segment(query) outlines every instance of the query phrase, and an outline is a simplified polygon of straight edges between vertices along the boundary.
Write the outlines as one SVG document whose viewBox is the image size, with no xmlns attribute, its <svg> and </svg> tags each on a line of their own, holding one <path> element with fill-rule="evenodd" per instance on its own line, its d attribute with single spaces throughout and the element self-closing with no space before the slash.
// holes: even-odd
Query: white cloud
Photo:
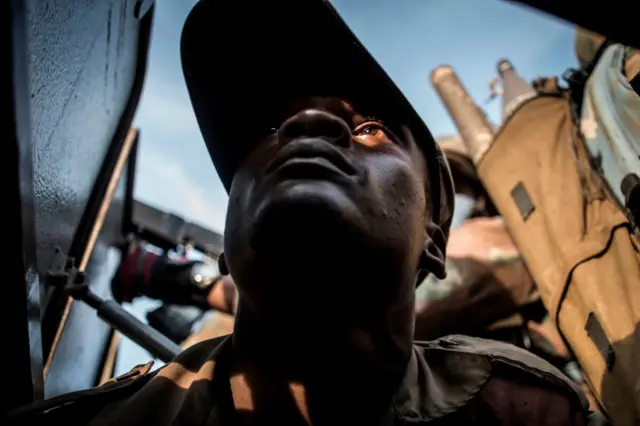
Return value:
<svg viewBox="0 0 640 426">
<path fill-rule="evenodd" d="M 138 177 L 136 187 L 136 198 L 153 205 L 163 210 L 177 214 L 185 219 L 199 224 L 212 230 L 219 232 L 224 230 L 227 202 L 226 194 L 222 194 L 214 190 L 208 190 L 207 186 L 193 178 L 187 170 L 173 159 L 159 153 L 143 153 L 138 165 Z"/>
<path fill-rule="evenodd" d="M 195 118 L 184 82 L 165 70 L 158 69 L 149 74 L 134 125 L 141 129 L 141 142 L 138 160 L 135 193 L 136 198 L 166 211 L 174 213 L 188 220 L 219 232 L 223 231 L 226 212 L 227 196 L 210 159 Z"/>
</svg>

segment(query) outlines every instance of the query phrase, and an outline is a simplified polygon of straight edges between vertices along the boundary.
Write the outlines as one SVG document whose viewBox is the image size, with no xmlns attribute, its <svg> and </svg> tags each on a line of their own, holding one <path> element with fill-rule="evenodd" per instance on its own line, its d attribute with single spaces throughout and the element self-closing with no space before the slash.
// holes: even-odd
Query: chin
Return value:
<svg viewBox="0 0 640 426">
<path fill-rule="evenodd" d="M 330 182 L 308 180 L 310 181 L 288 181 L 279 183 L 260 203 L 256 211 L 252 225 L 254 231 L 251 245 L 257 250 L 262 248 L 284 250 L 291 247 L 295 250 L 302 248 L 332 249 L 340 240 L 340 236 L 358 230 L 366 231 L 367 227 L 365 218 L 358 207 L 355 195 Z"/>
</svg>

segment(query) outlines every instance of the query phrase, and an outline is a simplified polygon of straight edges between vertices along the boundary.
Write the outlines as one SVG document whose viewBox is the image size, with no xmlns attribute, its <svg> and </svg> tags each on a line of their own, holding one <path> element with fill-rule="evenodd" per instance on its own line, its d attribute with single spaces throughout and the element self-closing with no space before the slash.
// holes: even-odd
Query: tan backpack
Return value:
<svg viewBox="0 0 640 426">
<path fill-rule="evenodd" d="M 584 371 L 591 388 L 606 412 L 618 426 L 640 425 L 640 242 L 625 214 L 600 177 L 592 168 L 582 140 L 572 119 L 571 106 L 568 100 L 560 94 L 543 94 L 527 101 L 503 124 L 491 146 L 478 164 L 478 173 L 503 217 L 536 283 L 543 301 Z"/>
</svg>

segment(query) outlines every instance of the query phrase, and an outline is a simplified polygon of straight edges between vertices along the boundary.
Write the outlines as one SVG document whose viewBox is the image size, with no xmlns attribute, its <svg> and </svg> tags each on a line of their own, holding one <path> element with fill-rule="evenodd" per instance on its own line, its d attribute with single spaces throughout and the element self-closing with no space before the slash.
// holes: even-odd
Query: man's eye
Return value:
<svg viewBox="0 0 640 426">
<path fill-rule="evenodd" d="M 367 122 L 359 125 L 355 128 L 353 132 L 354 136 L 373 137 L 377 139 L 386 139 L 391 141 L 391 135 L 384 126 L 378 123 L 374 122 Z"/>
<path fill-rule="evenodd" d="M 371 126 L 367 127 L 365 127 L 365 128 L 361 130 L 360 134 L 365 134 L 374 136 L 379 134 L 382 133 L 383 133 L 381 129 L 377 127 Z"/>
</svg>

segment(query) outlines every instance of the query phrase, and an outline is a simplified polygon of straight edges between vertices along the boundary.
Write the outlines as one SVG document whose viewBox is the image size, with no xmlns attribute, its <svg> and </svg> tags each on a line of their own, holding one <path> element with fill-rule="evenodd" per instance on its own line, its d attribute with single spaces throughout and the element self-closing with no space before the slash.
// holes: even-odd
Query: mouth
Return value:
<svg viewBox="0 0 640 426">
<path fill-rule="evenodd" d="M 266 173 L 278 172 L 286 177 L 296 178 L 322 178 L 327 176 L 327 174 L 340 174 L 350 177 L 357 174 L 357 170 L 347 158 L 335 148 L 328 143 L 323 141 L 316 141 L 302 140 L 292 142 L 283 148 L 267 168 Z"/>
</svg>

